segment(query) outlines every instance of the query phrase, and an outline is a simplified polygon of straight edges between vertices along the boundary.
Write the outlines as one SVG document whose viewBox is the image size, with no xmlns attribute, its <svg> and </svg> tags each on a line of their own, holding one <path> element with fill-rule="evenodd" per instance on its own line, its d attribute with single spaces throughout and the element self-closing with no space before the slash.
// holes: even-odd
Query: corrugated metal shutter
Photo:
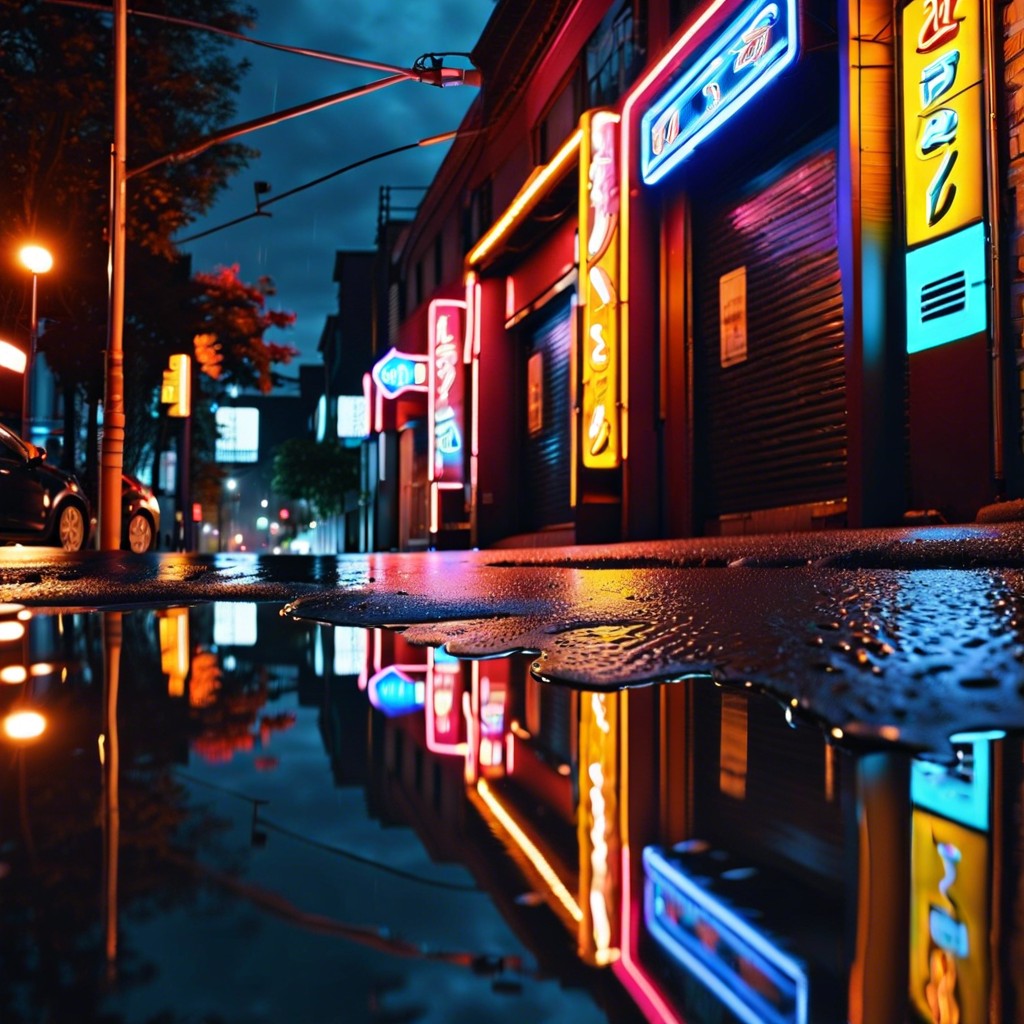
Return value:
<svg viewBox="0 0 1024 1024">
<path fill-rule="evenodd" d="M 722 204 L 700 199 L 694 202 L 695 394 L 697 461 L 697 489 L 705 518 L 846 497 L 846 454 L 844 328 L 837 242 L 835 152 L 815 154 L 759 191 Z M 741 267 L 746 267 L 747 359 L 730 366 L 721 366 L 719 278 Z"/>
<path fill-rule="evenodd" d="M 570 348 L 572 337 L 572 304 L 564 298 L 552 302 L 528 329 L 528 342 L 524 359 L 524 380 L 526 376 L 525 362 L 533 352 L 543 353 L 543 421 L 541 429 L 532 435 L 525 426 L 524 463 L 524 529 L 533 530 L 568 522 L 572 519 L 570 501 L 570 460 L 572 456 L 570 437 Z"/>
<path fill-rule="evenodd" d="M 842 760 L 833 761 L 831 780 L 825 743 L 819 729 L 807 725 L 793 730 L 785 722 L 781 708 L 772 700 L 747 693 L 734 694 L 734 702 L 745 703 L 743 727 L 723 742 L 724 722 L 730 721 L 729 692 L 707 685 L 694 689 L 693 749 L 694 763 L 694 834 L 716 846 L 722 846 L 753 861 L 808 873 L 807 878 L 823 888 L 841 879 L 844 866 L 844 841 L 841 792 Z"/>
</svg>

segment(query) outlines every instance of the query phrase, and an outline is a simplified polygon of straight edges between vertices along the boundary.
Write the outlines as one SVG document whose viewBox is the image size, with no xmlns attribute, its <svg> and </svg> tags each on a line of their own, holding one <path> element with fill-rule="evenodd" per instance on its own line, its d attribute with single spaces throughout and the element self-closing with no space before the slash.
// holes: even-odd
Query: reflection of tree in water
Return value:
<svg viewBox="0 0 1024 1024">
<path fill-rule="evenodd" d="M 67 667 L 67 679 L 41 696 L 50 725 L 42 740 L 17 752 L 0 745 L 0 1019 L 6 1024 L 113 1022 L 118 1018 L 98 1012 L 104 995 L 106 970 L 103 936 L 103 774 L 98 755 L 98 738 L 103 730 L 103 650 L 99 616 L 65 616 L 57 655 Z M 171 772 L 186 757 L 191 726 L 184 702 L 167 700 L 155 617 L 149 612 L 125 615 L 118 714 L 120 745 L 120 852 L 118 899 L 120 914 L 146 917 L 195 902 L 199 887 L 195 875 L 183 862 L 207 832 L 219 830 L 218 821 L 190 812 L 187 849 L 181 850 L 180 837 L 186 814 L 186 793 Z M 118 987 L 144 981 L 155 970 L 122 942 L 118 958 Z"/>
<path fill-rule="evenodd" d="M 287 730 L 295 724 L 296 716 L 289 712 L 267 715 L 260 714 L 271 694 L 270 677 L 266 667 L 258 666 L 251 674 L 225 673 L 220 667 L 216 654 L 208 651 L 198 651 L 193 655 L 190 688 L 190 701 L 199 732 L 192 743 L 193 750 L 206 761 L 212 763 L 229 762 L 236 753 L 266 750 L 274 732 Z M 272 758 L 262 757 L 257 760 L 257 767 L 268 768 L 275 764 Z"/>
</svg>

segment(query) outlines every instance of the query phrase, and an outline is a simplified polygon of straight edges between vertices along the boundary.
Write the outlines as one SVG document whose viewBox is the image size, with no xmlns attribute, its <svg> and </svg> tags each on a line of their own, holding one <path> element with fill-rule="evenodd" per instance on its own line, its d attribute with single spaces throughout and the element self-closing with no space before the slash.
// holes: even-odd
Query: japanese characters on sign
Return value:
<svg viewBox="0 0 1024 1024">
<path fill-rule="evenodd" d="M 464 408 L 465 376 L 463 359 L 466 325 L 466 301 L 442 299 L 430 303 L 429 392 L 429 421 L 431 460 L 429 479 L 446 483 L 463 483 L 465 476 L 464 439 L 465 435 Z"/>
<path fill-rule="evenodd" d="M 904 157 L 906 200 L 906 239 L 908 247 L 940 237 L 982 218 L 983 213 L 982 90 L 980 28 L 980 13 L 972 0 L 915 0 L 903 9 L 903 79 Z"/>
<path fill-rule="evenodd" d="M 985 180 L 980 10 L 975 0 L 913 0 L 901 10 L 902 48 L 902 99 L 906 244 L 907 350 L 912 353 L 969 337 L 988 329 L 988 263 L 984 204 Z"/>
<path fill-rule="evenodd" d="M 580 186 L 580 302 L 582 309 L 582 457 L 584 466 L 591 468 L 615 468 L 620 462 L 618 356 L 619 202 L 617 140 L 618 115 L 603 110 L 584 114 L 584 142 L 581 147 Z"/>
<path fill-rule="evenodd" d="M 688 69 L 644 114 L 641 124 L 641 175 L 646 184 L 654 184 L 689 156 L 701 141 L 707 138 L 782 71 L 795 60 L 798 50 L 796 0 L 757 0 L 748 6 L 713 40 L 687 64 Z"/>
</svg>

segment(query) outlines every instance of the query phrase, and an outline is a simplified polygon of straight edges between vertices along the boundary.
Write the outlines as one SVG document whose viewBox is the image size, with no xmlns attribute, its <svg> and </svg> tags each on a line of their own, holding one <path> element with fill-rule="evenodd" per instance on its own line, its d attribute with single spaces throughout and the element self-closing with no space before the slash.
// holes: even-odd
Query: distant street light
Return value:
<svg viewBox="0 0 1024 1024">
<path fill-rule="evenodd" d="M 29 343 L 23 377 L 22 434 L 25 440 L 31 441 L 30 379 L 35 359 L 38 336 L 37 293 L 38 276 L 51 271 L 53 264 L 53 258 L 50 252 L 41 246 L 33 244 L 22 247 L 19 253 L 19 258 L 24 266 L 32 273 L 32 288 L 30 334 Z"/>
</svg>

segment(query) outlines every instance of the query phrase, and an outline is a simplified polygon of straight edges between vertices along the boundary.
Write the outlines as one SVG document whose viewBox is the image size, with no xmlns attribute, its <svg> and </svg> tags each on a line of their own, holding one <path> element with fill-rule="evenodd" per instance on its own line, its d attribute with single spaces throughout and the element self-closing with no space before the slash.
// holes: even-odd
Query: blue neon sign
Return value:
<svg viewBox="0 0 1024 1024">
<path fill-rule="evenodd" d="M 427 392 L 429 387 L 427 380 L 428 356 L 402 353 L 392 348 L 372 367 L 371 376 L 385 398 L 393 399 L 408 391 Z"/>
<path fill-rule="evenodd" d="M 690 63 L 687 71 L 644 114 L 641 124 L 641 170 L 643 181 L 648 185 L 656 183 L 691 154 L 697 145 L 713 133 L 796 58 L 798 52 L 796 0 L 758 0 L 746 8 Z"/>
</svg>

